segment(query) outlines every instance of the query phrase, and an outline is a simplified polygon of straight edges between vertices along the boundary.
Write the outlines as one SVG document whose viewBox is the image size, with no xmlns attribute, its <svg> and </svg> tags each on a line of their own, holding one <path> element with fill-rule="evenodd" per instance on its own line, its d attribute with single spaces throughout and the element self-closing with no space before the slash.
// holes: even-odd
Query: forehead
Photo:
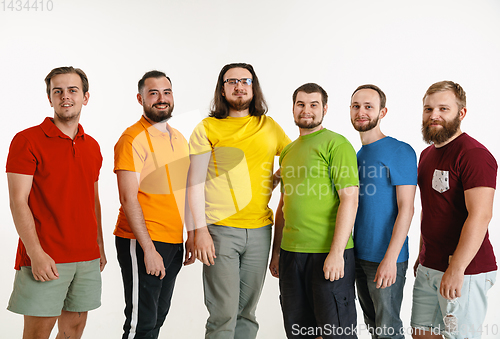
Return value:
<svg viewBox="0 0 500 339">
<path fill-rule="evenodd" d="M 154 89 L 160 90 L 163 89 L 171 89 L 171 85 L 170 81 L 166 78 L 162 77 L 158 78 L 147 78 L 144 83 L 145 92 Z"/>
<path fill-rule="evenodd" d="M 75 73 L 69 73 L 67 74 L 59 74 L 51 78 L 50 84 L 51 89 L 56 87 L 58 88 L 77 87 L 81 89 L 82 87 L 82 81 L 79 75 Z"/>
<path fill-rule="evenodd" d="M 376 91 L 372 89 L 362 89 L 358 91 L 352 96 L 351 102 L 364 103 L 364 102 L 375 103 L 380 103 L 380 97 L 377 91 Z"/>
<path fill-rule="evenodd" d="M 252 75 L 250 71 L 244 68 L 230 68 L 224 75 L 224 79 L 233 78 L 241 79 L 242 78 L 252 78 Z"/>
<path fill-rule="evenodd" d="M 322 96 L 320 92 L 307 93 L 303 91 L 299 91 L 297 94 L 296 101 L 300 101 L 305 103 L 310 102 L 316 101 L 321 103 L 322 101 Z"/>
<path fill-rule="evenodd" d="M 428 95 L 424 98 L 424 105 L 446 105 L 450 106 L 453 105 L 457 105 L 456 103 L 456 99 L 455 95 L 452 91 L 448 90 L 444 91 L 442 91 L 438 92 Z"/>
</svg>

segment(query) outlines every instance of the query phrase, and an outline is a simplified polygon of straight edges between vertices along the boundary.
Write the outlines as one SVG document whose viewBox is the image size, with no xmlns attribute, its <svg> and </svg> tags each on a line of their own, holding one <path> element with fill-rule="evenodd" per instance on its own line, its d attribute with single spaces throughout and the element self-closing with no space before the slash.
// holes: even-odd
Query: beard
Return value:
<svg viewBox="0 0 500 339">
<path fill-rule="evenodd" d="M 459 118 L 459 113 L 457 113 L 456 117 L 451 121 L 438 122 L 430 120 L 424 121 L 422 124 L 422 131 L 423 139 L 426 143 L 430 144 L 432 143 L 437 144 L 441 144 L 445 142 L 453 136 L 458 130 L 460 126 L 461 122 Z M 440 129 L 431 127 L 430 124 L 432 123 L 438 123 L 443 127 Z"/>
<path fill-rule="evenodd" d="M 378 123 L 379 119 L 379 116 L 376 117 L 378 118 L 371 120 L 370 120 L 368 124 L 364 126 L 357 126 L 355 125 L 355 121 L 351 120 L 351 122 L 354 128 L 359 132 L 365 132 L 370 130 L 376 127 Z"/>
<path fill-rule="evenodd" d="M 253 99 L 253 97 L 249 99 L 245 100 L 244 100 L 241 98 L 239 98 L 234 100 L 231 98 L 227 98 L 226 96 L 226 100 L 229 105 L 231 109 L 238 111 L 243 111 L 247 109 L 249 109 L 251 103 Z"/>
<path fill-rule="evenodd" d="M 294 120 L 295 124 L 300 128 L 305 129 L 312 129 L 317 127 L 322 124 L 322 122 L 324 118 L 324 114 L 320 117 L 322 118 L 318 121 L 313 120 L 309 122 L 301 122 L 299 116 L 299 120 Z"/>
<path fill-rule="evenodd" d="M 172 117 L 172 112 L 174 108 L 174 104 L 170 105 L 171 104 L 164 102 L 160 102 L 162 103 L 157 103 L 149 107 L 144 106 L 143 108 L 145 113 L 146 117 L 152 121 L 157 123 L 166 121 Z M 156 108 L 156 106 L 165 106 L 166 104 L 167 108 L 165 111 L 161 111 Z"/>
</svg>

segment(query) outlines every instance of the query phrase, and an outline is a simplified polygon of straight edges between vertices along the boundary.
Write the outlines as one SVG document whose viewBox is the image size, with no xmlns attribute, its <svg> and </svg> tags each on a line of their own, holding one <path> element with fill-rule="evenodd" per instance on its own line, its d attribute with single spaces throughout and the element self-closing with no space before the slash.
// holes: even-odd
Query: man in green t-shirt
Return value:
<svg viewBox="0 0 500 339">
<path fill-rule="evenodd" d="M 287 338 L 315 338 L 321 335 L 322 339 L 337 337 L 356 338 L 356 317 L 354 283 L 355 270 L 352 235 L 358 201 L 358 177 L 356 153 L 347 138 L 322 127 L 323 118 L 327 111 L 327 93 L 318 84 L 308 83 L 299 87 L 293 94 L 293 115 L 300 132 L 299 138 L 285 147 L 280 157 L 281 177 L 281 199 L 276 213 L 274 242 L 270 268 L 272 276 L 279 277 L 281 301 Z"/>
</svg>

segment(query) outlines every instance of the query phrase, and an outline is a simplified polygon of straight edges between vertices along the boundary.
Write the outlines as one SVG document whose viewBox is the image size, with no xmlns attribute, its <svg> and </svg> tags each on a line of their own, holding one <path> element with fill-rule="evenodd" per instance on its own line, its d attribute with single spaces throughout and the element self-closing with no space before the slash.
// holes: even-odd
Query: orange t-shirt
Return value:
<svg viewBox="0 0 500 339">
<path fill-rule="evenodd" d="M 183 227 L 186 192 L 187 175 L 189 167 L 189 148 L 186 140 L 180 132 L 167 125 L 169 133 L 163 133 L 151 125 L 145 118 L 141 117 L 139 121 L 124 131 L 114 148 L 115 156 L 115 162 L 114 171 L 123 170 L 140 173 L 140 181 L 138 195 L 138 200 L 142 209 L 147 229 L 152 240 L 168 243 L 183 243 Z M 114 235 L 124 238 L 135 239 L 122 207 L 120 207 L 117 223 L 115 228 Z"/>
</svg>

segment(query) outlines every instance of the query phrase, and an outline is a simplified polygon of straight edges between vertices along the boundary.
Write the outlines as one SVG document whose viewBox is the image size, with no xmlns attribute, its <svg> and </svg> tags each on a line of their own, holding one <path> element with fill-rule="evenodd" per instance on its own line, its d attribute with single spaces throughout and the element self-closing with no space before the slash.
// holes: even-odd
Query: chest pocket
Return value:
<svg viewBox="0 0 500 339">
<path fill-rule="evenodd" d="M 449 182 L 449 171 L 444 171 L 436 169 L 434 172 L 432 181 L 432 185 L 433 189 L 440 193 L 443 193 L 450 189 Z"/>
</svg>

